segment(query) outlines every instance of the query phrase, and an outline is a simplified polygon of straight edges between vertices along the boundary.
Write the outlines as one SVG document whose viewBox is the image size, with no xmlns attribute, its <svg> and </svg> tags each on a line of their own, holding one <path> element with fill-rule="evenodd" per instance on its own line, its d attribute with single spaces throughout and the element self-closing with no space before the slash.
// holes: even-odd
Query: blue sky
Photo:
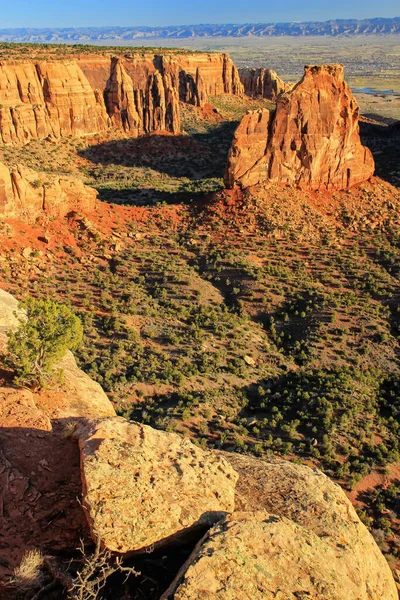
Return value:
<svg viewBox="0 0 400 600">
<path fill-rule="evenodd" d="M 211 23 L 236 23 L 286 21 L 325 20 L 332 18 L 363 18 L 379 16 L 384 17 L 399 16 L 400 8 L 398 0 L 382 0 L 378 3 L 374 0 L 286 0 L 282 1 L 252 0 L 0 0 L 0 28 L 15 27 L 53 27 L 137 25 L 161 25 Z"/>
</svg>

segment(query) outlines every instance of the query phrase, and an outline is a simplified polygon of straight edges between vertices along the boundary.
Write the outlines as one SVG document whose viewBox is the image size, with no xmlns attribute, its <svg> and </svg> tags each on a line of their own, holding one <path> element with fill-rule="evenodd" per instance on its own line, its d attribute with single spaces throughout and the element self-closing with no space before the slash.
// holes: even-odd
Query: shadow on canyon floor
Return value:
<svg viewBox="0 0 400 600">
<path fill-rule="evenodd" d="M 113 140 L 89 147 L 79 152 L 80 156 L 94 164 L 109 165 L 119 165 L 125 167 L 146 167 L 173 177 L 184 177 L 195 180 L 207 177 L 222 177 L 225 166 L 226 159 L 237 123 L 233 122 L 226 122 L 203 133 L 198 133 L 191 135 L 173 135 L 167 132 L 162 132 L 135 138 Z"/>
<path fill-rule="evenodd" d="M 206 194 L 218 191 L 223 188 L 223 177 L 229 150 L 237 123 L 227 122 L 212 128 L 206 132 L 174 136 L 165 132 L 136 138 L 113 140 L 90 146 L 78 153 L 90 163 L 84 168 L 88 183 L 98 190 L 100 200 L 142 206 L 163 202 L 170 204 L 187 203 L 203 198 Z"/>
<path fill-rule="evenodd" d="M 90 185 L 96 188 L 102 201 L 129 205 L 150 206 L 158 203 L 175 204 L 198 202 L 209 194 L 223 190 L 223 177 L 229 150 L 237 122 L 226 122 L 210 128 L 209 131 L 175 136 L 166 132 L 135 138 L 112 140 L 92 145 L 78 153 L 88 162 L 84 169 Z M 400 186 L 400 175 L 397 149 L 400 137 L 400 132 L 397 124 L 388 125 L 375 119 L 374 123 L 360 122 L 361 141 L 372 150 L 376 165 L 376 175 L 396 186 Z"/>
<path fill-rule="evenodd" d="M 362 143 L 370 148 L 374 158 L 376 168 L 375 175 L 390 183 L 395 186 L 400 187 L 400 164 L 398 150 L 400 142 L 400 121 L 390 125 L 374 123 L 360 122 L 360 132 Z M 378 118 L 376 115 L 364 115 L 374 120 Z"/>
</svg>

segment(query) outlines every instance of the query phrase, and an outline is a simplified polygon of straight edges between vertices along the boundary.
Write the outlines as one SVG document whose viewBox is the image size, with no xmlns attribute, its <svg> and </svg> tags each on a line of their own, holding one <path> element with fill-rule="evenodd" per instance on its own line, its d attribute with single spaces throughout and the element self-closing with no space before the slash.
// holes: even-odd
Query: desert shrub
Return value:
<svg viewBox="0 0 400 600">
<path fill-rule="evenodd" d="M 19 565 L 13 571 L 12 583 L 22 590 L 33 589 L 39 585 L 43 576 L 42 572 L 43 556 L 39 549 L 33 549 L 25 552 Z"/>
<path fill-rule="evenodd" d="M 22 305 L 26 312 L 26 318 L 22 317 L 18 329 L 8 334 L 8 347 L 7 364 L 14 370 L 16 375 L 15 380 L 18 384 L 40 386 L 50 379 L 56 362 L 61 359 L 67 350 L 75 350 L 82 341 L 83 332 L 81 322 L 68 307 L 48 299 L 44 300 L 29 297 Z"/>
</svg>

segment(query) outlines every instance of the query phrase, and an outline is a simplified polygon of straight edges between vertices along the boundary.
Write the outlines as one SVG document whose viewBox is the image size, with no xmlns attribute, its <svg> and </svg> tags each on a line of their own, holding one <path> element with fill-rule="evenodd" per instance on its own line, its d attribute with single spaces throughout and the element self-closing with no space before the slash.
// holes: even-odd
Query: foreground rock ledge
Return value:
<svg viewBox="0 0 400 600">
<path fill-rule="evenodd" d="M 239 185 L 244 188 L 267 182 L 294 184 L 304 189 L 319 190 L 343 190 L 370 178 L 374 171 L 374 162 L 370 150 L 361 144 L 358 125 L 359 107 L 351 91 L 344 80 L 344 65 L 334 65 L 306 66 L 303 78 L 289 93 L 281 95 L 277 100 L 275 112 L 264 110 L 250 112 L 244 116 L 236 131 L 228 159 L 225 181 L 227 189 Z"/>
<path fill-rule="evenodd" d="M 224 458 L 198 448 L 189 441 L 177 435 L 155 430 L 148 426 L 126 421 L 120 417 L 90 422 L 78 429 L 75 435 L 79 439 L 84 499 L 90 525 L 94 538 L 100 537 L 103 545 L 110 550 L 124 553 L 141 550 L 159 542 L 172 541 L 184 535 L 193 527 L 209 526 L 234 510 L 234 490 L 238 475 Z"/>
<path fill-rule="evenodd" d="M 343 595 L 326 596 L 326 598 L 369 600 L 394 600 L 398 598 L 396 588 L 390 568 L 372 536 L 360 519 L 341 487 L 317 469 L 295 464 L 278 458 L 266 461 L 249 456 L 224 452 L 223 454 L 238 473 L 239 478 L 235 491 L 235 510 L 242 512 L 256 512 L 261 510 L 289 520 L 304 530 L 315 534 L 315 539 L 323 542 L 322 546 L 318 544 L 327 561 L 333 548 L 335 559 L 329 566 L 343 581 L 347 580 L 350 592 Z M 303 557 L 301 548 L 293 542 L 291 547 L 293 570 Z M 325 596 L 304 595 L 307 600 L 325 598 Z M 285 598 L 304 598 L 289 595 Z M 292 594 L 298 589 L 294 585 Z"/>
<path fill-rule="evenodd" d="M 208 534 L 201 546 L 197 548 L 190 559 L 188 568 L 176 590 L 171 589 L 161 599 L 188 600 L 270 600 L 274 599 L 291 600 L 395 600 L 397 596 L 395 586 L 388 583 L 385 570 L 372 584 L 362 579 L 356 565 L 351 562 L 351 555 L 344 543 L 331 544 L 328 536 L 318 535 L 286 518 L 263 511 L 252 513 L 236 513 L 215 526 Z"/>
</svg>

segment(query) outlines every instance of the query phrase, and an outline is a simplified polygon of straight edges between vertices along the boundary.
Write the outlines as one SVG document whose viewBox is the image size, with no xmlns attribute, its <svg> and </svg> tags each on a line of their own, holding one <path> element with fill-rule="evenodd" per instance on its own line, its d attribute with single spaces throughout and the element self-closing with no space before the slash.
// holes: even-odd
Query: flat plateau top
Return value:
<svg viewBox="0 0 400 600">
<path fill-rule="evenodd" d="M 7 43 L 0 43 L 0 60 L 59 60 L 69 58 L 75 58 L 89 55 L 104 56 L 112 56 L 119 55 L 129 57 L 136 55 L 152 55 L 156 54 L 169 55 L 176 55 L 208 54 L 211 52 L 203 52 L 196 50 L 189 50 L 181 48 L 171 48 L 140 46 L 136 47 L 130 46 L 125 47 L 119 46 L 103 46 L 76 44 L 77 45 L 51 44 L 29 44 Z"/>
</svg>

